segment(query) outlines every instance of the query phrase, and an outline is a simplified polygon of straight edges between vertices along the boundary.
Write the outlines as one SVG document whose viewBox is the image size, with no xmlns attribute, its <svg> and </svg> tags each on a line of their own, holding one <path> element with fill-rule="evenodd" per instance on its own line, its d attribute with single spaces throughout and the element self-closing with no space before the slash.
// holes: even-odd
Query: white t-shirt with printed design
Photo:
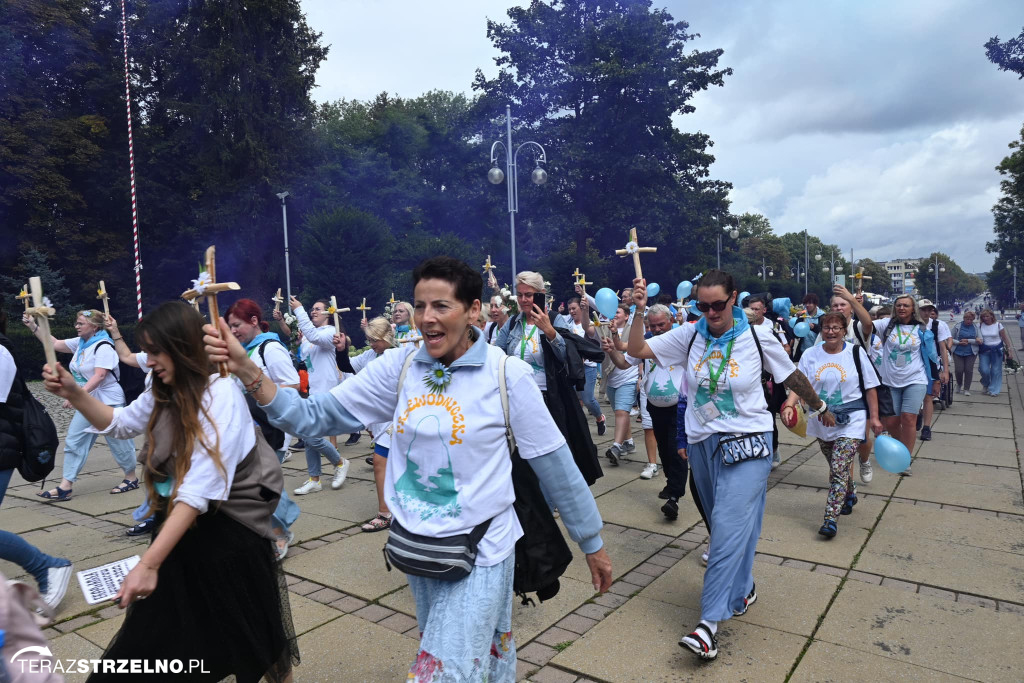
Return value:
<svg viewBox="0 0 1024 683">
<path fill-rule="evenodd" d="M 107 369 L 109 371 L 101 382 L 89 393 L 106 405 L 111 406 L 123 405 L 125 401 L 124 393 L 117 381 L 114 370 L 118 365 L 118 356 L 111 343 L 97 342 L 79 352 L 82 338 L 77 337 L 63 340 L 69 349 L 73 356 L 68 368 L 79 384 L 83 385 L 94 375 L 97 368 Z"/>
<path fill-rule="evenodd" d="M 642 393 L 651 404 L 658 407 L 669 407 L 677 405 L 680 394 L 686 387 L 686 382 L 683 365 L 681 364 L 664 367 L 655 360 L 650 359 L 643 361 L 625 353 L 625 360 L 632 365 L 637 366 L 644 362 L 644 371 L 642 381 Z"/>
<path fill-rule="evenodd" d="M 709 390 L 709 376 L 712 366 L 716 371 L 725 360 L 723 356 L 724 347 L 715 347 L 708 355 L 706 339 L 697 332 L 696 325 L 684 325 L 646 341 L 661 365 L 685 365 L 688 405 L 685 421 L 687 437 L 691 442 L 698 442 L 715 433 L 746 433 L 767 432 L 772 430 L 773 416 L 768 412 L 761 383 L 761 364 L 756 343 L 750 330 L 745 330 L 735 339 L 728 362 L 718 379 L 717 391 L 713 396 Z M 781 383 L 791 375 L 795 368 L 782 345 L 771 331 L 755 325 L 752 330 L 758 335 L 764 355 L 764 369 L 772 373 L 775 381 Z M 712 401 L 720 412 L 718 416 L 702 425 L 698 419 L 695 409 Z M 693 343 L 687 363 L 687 350 L 692 338 Z"/>
<path fill-rule="evenodd" d="M 540 337 L 545 333 L 535 326 L 526 323 L 524 337 L 513 350 L 513 356 L 522 360 L 528 364 L 532 370 L 534 380 L 541 391 L 546 391 L 546 375 L 543 364 L 544 360 L 543 348 Z M 522 326 L 521 318 L 518 325 Z"/>
<path fill-rule="evenodd" d="M 806 351 L 800 359 L 799 369 L 809 380 L 818 396 L 831 406 L 838 406 L 861 398 L 860 383 L 853 355 L 855 349 L 859 349 L 865 389 L 877 387 L 879 382 L 875 374 L 868 365 L 870 361 L 863 349 L 854 344 L 845 343 L 840 353 L 832 354 L 826 352 L 823 345 L 817 345 Z M 833 441 L 840 437 L 845 437 L 862 440 L 866 432 L 867 411 L 851 412 L 849 424 L 826 428 L 818 419 L 808 419 L 807 434 L 825 441 Z"/>
<path fill-rule="evenodd" d="M 506 444 L 504 415 L 498 385 L 498 369 L 505 352 L 479 338 L 470 352 L 484 350 L 483 364 L 457 366 L 451 370 L 451 383 L 440 393 L 432 393 L 425 377 L 434 363 L 412 362 L 401 388 L 397 386 L 406 355 L 422 352 L 411 348 L 388 350 L 366 368 L 331 392 L 363 425 L 393 420 L 394 426 L 384 485 L 384 498 L 399 524 L 412 532 L 440 538 L 470 532 L 475 525 L 494 518 L 480 544 L 477 565 L 491 567 L 509 557 L 523 532 L 512 506 L 514 500 L 510 455 Z M 505 365 L 511 423 L 521 458 L 528 459 L 555 451 L 566 442 L 546 409 L 529 365 L 512 355 Z"/>
<path fill-rule="evenodd" d="M 607 386 L 611 388 L 618 388 L 632 384 L 636 385 L 639 379 L 639 371 L 637 367 L 633 365 L 626 369 L 621 369 L 612 365 L 607 378 Z M 628 328 L 622 328 L 618 330 L 618 336 L 620 340 L 628 339 L 629 332 Z"/>
<path fill-rule="evenodd" d="M 888 336 L 882 340 L 880 375 L 887 386 L 900 388 L 916 384 L 927 384 L 927 377 L 922 357 L 921 340 L 919 333 L 920 326 L 916 324 L 893 324 Z M 891 318 L 882 318 L 874 321 L 874 328 L 879 336 L 883 335 L 888 327 Z"/>
</svg>

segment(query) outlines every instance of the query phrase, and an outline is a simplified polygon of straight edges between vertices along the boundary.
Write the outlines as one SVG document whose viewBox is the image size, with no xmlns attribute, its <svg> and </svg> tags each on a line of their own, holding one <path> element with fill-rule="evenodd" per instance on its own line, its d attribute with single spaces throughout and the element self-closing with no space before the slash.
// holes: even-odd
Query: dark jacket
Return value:
<svg viewBox="0 0 1024 683">
<path fill-rule="evenodd" d="M 16 468 L 21 462 L 23 453 L 22 430 L 24 399 L 22 393 L 24 385 L 21 378 L 20 368 L 10 389 L 6 402 L 0 403 L 0 471 Z M 12 345 L 6 336 L 0 334 L 0 344 L 13 353 Z"/>
<path fill-rule="evenodd" d="M 544 356 L 544 367 L 547 385 L 545 401 L 551 416 L 565 438 L 583 477 L 590 487 L 604 474 L 597 456 L 597 451 L 590 434 L 588 422 L 584 414 L 575 389 L 570 382 L 566 364 L 559 361 L 545 335 L 540 335 Z"/>
</svg>

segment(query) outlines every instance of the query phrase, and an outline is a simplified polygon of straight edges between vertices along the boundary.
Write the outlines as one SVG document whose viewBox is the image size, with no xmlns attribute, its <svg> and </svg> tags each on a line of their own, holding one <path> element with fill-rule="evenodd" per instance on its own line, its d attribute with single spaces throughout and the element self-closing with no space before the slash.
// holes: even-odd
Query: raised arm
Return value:
<svg viewBox="0 0 1024 683">
<path fill-rule="evenodd" d="M 34 336 L 42 342 L 43 338 L 42 334 L 38 325 L 30 315 L 26 314 L 22 318 L 23 324 L 31 331 Z M 64 341 L 56 338 L 51 335 L 50 338 L 55 350 L 61 353 L 73 353 Z"/>
<path fill-rule="evenodd" d="M 640 315 L 640 324 L 635 324 L 630 326 L 627 348 L 627 352 L 635 358 L 644 359 L 654 359 L 655 357 L 644 338 L 644 326 L 642 320 L 642 316 L 647 304 L 646 280 L 642 278 L 636 278 L 633 282 L 633 297 L 635 308 L 634 320 Z"/>
<path fill-rule="evenodd" d="M 132 352 L 124 340 L 118 328 L 116 319 L 112 316 L 106 315 L 106 328 L 112 339 L 119 361 L 136 368 L 140 367 L 135 353 Z"/>
</svg>

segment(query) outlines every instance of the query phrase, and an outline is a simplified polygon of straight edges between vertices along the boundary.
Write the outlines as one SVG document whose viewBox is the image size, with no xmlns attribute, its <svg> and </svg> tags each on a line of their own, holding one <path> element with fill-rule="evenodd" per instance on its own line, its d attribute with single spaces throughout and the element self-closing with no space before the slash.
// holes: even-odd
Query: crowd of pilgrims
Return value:
<svg viewBox="0 0 1024 683">
<path fill-rule="evenodd" d="M 165 302 L 143 317 L 134 330 L 135 350 L 128 347 L 114 319 L 92 309 L 78 312 L 75 338 L 51 341 L 71 361 L 43 369 L 44 386 L 76 410 L 64 439 L 62 479 L 38 496 L 50 505 L 70 500 L 92 444 L 103 434 L 124 477 L 109 490 L 115 496 L 142 487 L 145 497 L 127 534 L 153 538 L 115 599 L 128 615 L 103 658 L 203 659 L 212 679 L 289 681 L 299 657 L 280 561 L 286 556 L 300 508 L 295 499 L 322 491 L 323 458 L 331 464 L 330 489 L 342 489 L 352 463 L 339 452 L 335 435 L 347 435 L 347 446 L 369 431 L 378 510 L 361 528 L 366 533 L 389 530 L 388 557 L 408 575 L 421 638 L 410 681 L 515 680 L 516 647 L 511 625 L 514 593 L 521 590 L 516 548 L 537 532 L 520 524 L 520 502 L 558 517 L 586 560 L 596 592 L 609 589 L 614 571 L 601 537 L 602 518 L 589 487 L 610 467 L 621 467 L 636 450 L 633 422 L 640 422 L 646 453 L 641 479 L 666 478 L 652 500 L 668 520 L 675 520 L 687 488 L 709 532 L 699 621 L 678 643 L 706 661 L 717 657 L 719 625 L 755 604 L 754 555 L 763 519 L 769 473 L 780 463 L 777 414 L 789 425 L 803 421 L 831 467 L 820 535 L 828 540 L 856 503 L 855 463 L 863 484 L 872 481 L 871 438 L 885 430 L 913 451 L 920 416 L 950 377 L 949 358 L 955 359 L 957 390 L 968 392 L 978 353 L 985 391 L 998 393 L 1001 370 L 985 354 L 1011 344 L 995 321 L 966 319 L 951 332 L 930 302 L 899 296 L 891 309 L 869 311 L 842 285 L 835 286 L 826 312 L 812 292 L 792 311 L 780 312 L 767 294 L 739 298 L 731 274 L 711 269 L 694 284 L 692 301 L 649 301 L 644 279 L 624 289 L 613 317 L 598 314 L 596 301 L 583 290 L 555 310 L 542 274 L 518 273 L 513 291 L 498 288 L 460 260 L 436 256 L 412 272 L 413 303 L 392 302 L 388 317 L 364 318 L 360 328 L 370 348 L 354 353 L 351 337 L 333 325 L 329 302 L 318 299 L 308 309 L 292 296 L 289 314 L 268 316 L 253 299 L 236 300 L 214 326 L 187 302 Z M 0 531 L 0 557 L 17 562 L 35 577 L 46 602 L 55 608 L 68 588 L 72 563 L 44 553 L 13 534 Z M 434 549 L 434 543 L 454 544 L 469 560 L 443 575 L 409 547 Z M 146 370 L 146 390 L 128 406 L 116 376 L 119 362 Z M 15 363 L 6 345 L 0 345 L 0 400 L 16 402 Z M 292 450 L 305 451 L 306 471 L 300 486 L 288 491 L 281 469 Z M 9 450 L 0 449 L 0 501 L 14 466 Z M 611 419 L 612 444 L 600 455 L 590 434 L 605 435 Z M 519 487 L 525 471 L 536 482 L 533 489 Z M 38 336 L 38 325 L 28 316 L 22 321 Z M 920 438 L 931 438 L 928 413 Z"/>
</svg>

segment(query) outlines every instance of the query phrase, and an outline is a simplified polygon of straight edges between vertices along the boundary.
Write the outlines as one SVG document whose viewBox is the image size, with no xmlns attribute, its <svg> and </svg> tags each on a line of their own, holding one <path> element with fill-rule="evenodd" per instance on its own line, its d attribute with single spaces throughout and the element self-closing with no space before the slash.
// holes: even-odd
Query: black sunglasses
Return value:
<svg viewBox="0 0 1024 683">
<path fill-rule="evenodd" d="M 716 312 L 721 312 L 725 310 L 729 303 L 728 298 L 727 300 L 719 301 L 713 303 L 699 302 L 696 305 L 697 309 L 702 313 L 706 313 L 713 309 Z"/>
</svg>

